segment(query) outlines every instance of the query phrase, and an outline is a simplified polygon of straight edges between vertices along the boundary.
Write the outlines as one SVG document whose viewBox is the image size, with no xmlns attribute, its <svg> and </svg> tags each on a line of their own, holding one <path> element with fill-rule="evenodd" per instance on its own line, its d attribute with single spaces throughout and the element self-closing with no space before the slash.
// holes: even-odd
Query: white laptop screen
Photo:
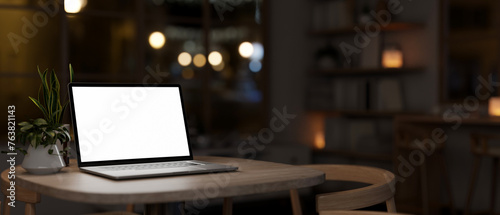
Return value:
<svg viewBox="0 0 500 215">
<path fill-rule="evenodd" d="M 183 112 L 179 87 L 149 87 L 105 86 L 101 87 L 93 86 L 72 86 L 72 94 L 74 113 L 73 117 L 76 124 L 76 129 L 81 162 L 105 161 L 135 159 L 170 157 L 190 156 L 188 141 Z"/>
</svg>

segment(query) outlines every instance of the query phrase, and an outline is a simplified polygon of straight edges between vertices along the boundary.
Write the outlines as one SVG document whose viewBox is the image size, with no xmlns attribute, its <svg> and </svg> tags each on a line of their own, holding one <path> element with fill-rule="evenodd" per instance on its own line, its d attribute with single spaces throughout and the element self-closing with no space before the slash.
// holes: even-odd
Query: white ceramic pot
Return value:
<svg viewBox="0 0 500 215">
<path fill-rule="evenodd" d="M 22 166 L 25 169 L 30 173 L 35 174 L 50 174 L 59 172 L 65 165 L 62 155 L 60 153 L 60 148 L 55 144 L 47 147 L 39 146 L 36 148 L 30 145 L 25 156 L 23 161 Z M 52 154 L 49 154 L 48 152 L 49 148 L 53 150 Z"/>
</svg>

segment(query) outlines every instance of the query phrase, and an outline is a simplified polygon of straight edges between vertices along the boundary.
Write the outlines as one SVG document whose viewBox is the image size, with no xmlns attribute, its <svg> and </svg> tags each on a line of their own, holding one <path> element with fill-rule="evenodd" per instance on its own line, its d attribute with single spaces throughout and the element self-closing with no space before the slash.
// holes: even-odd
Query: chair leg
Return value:
<svg viewBox="0 0 500 215">
<path fill-rule="evenodd" d="M 439 162 L 443 171 L 445 179 L 445 182 L 446 186 L 445 186 L 449 200 L 450 210 L 451 214 L 456 215 L 456 211 L 455 210 L 452 189 L 450 177 L 450 175 L 447 168 L 445 159 L 444 154 L 440 154 L 439 157 Z"/>
<path fill-rule="evenodd" d="M 386 201 L 387 211 L 390 213 L 395 213 L 397 212 L 395 202 L 394 197 L 390 198 L 390 199 Z"/>
<path fill-rule="evenodd" d="M 465 204 L 464 214 L 470 214 L 470 208 L 474 191 L 475 184 L 477 179 L 479 167 L 480 167 L 481 159 L 478 155 L 475 155 L 474 162 L 473 170 L 471 175 L 468 193 L 467 197 L 466 206 Z"/>
<path fill-rule="evenodd" d="M 10 206 L 8 205 L 8 201 L 7 196 L 4 196 L 2 210 L 3 210 L 2 214 L 5 215 L 10 215 Z"/>
<path fill-rule="evenodd" d="M 299 192 L 295 189 L 291 189 L 290 192 L 290 196 L 291 200 L 292 208 L 293 215 L 302 215 L 302 212 L 300 200 L 298 193 Z"/>
<path fill-rule="evenodd" d="M 35 204 L 31 203 L 26 203 L 25 206 L 25 215 L 36 215 L 36 213 Z"/>
<path fill-rule="evenodd" d="M 226 197 L 225 199 L 224 197 L 223 208 L 223 215 L 232 215 L 232 210 L 233 202 L 232 198 L 228 197 Z"/>
<path fill-rule="evenodd" d="M 490 214 L 494 214 L 495 213 L 495 209 L 496 191 L 496 184 L 497 178 L 496 180 L 497 175 L 499 160 L 498 158 L 494 158 L 493 160 L 492 177 L 492 182 L 491 195 L 490 210 Z"/>
<path fill-rule="evenodd" d="M 429 196 L 428 183 L 427 178 L 428 180 L 427 174 L 426 161 L 424 161 L 422 165 L 420 167 L 420 178 L 421 188 L 422 208 L 422 214 L 426 215 L 429 214 Z"/>
</svg>

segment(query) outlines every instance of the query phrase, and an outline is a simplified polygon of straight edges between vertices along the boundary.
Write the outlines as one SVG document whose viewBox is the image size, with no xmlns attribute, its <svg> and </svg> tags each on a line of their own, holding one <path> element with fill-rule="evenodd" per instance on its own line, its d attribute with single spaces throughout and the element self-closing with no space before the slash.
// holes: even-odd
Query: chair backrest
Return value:
<svg viewBox="0 0 500 215">
<path fill-rule="evenodd" d="M 40 194 L 29 190 L 19 186 L 15 185 L 15 197 L 16 202 L 25 202 L 25 215 L 35 215 L 36 213 L 35 208 L 35 204 L 40 202 L 41 198 Z M 9 168 L 1 173 L 1 191 L 4 195 L 4 199 L 2 209 L 3 210 L 2 215 L 10 215 L 10 209 L 12 207 L 7 204 L 11 201 L 6 197 L 10 196 L 10 191 L 6 190 L 10 188 L 10 178 L 8 180 Z"/>
<path fill-rule="evenodd" d="M 303 166 L 325 172 L 327 181 L 344 181 L 359 182 L 369 184 L 369 185 L 361 188 L 345 191 L 322 194 L 317 195 L 316 200 L 316 210 L 320 213 L 324 211 L 335 210 L 353 210 L 367 207 L 386 202 L 388 212 L 396 212 L 394 200 L 395 188 L 395 175 L 389 171 L 378 168 L 354 165 L 344 165 L 322 164 L 316 165 L 307 165 Z"/>
<path fill-rule="evenodd" d="M 378 212 L 372 211 L 361 211 L 357 210 L 355 211 L 328 211 L 320 213 L 320 215 L 410 215 L 412 214 L 400 213 L 396 213 L 382 212 L 376 211 Z"/>
</svg>

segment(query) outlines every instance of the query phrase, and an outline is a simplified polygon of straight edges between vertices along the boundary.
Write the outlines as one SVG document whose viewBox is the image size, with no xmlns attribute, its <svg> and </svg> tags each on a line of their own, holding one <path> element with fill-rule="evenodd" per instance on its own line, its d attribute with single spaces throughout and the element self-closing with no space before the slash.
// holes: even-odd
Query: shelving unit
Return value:
<svg viewBox="0 0 500 215">
<path fill-rule="evenodd" d="M 380 61 L 381 51 L 386 43 L 391 43 L 385 38 L 394 38 L 400 32 L 425 30 L 425 24 L 409 21 L 398 20 L 385 25 L 379 23 L 380 31 L 377 40 L 379 47 L 377 56 L 368 54 L 362 57 L 371 57 L 371 62 L 379 62 L 377 66 L 346 66 L 342 63 L 332 68 L 320 69 L 316 65 L 306 73 L 310 82 L 307 91 L 307 111 L 323 121 L 323 125 L 318 127 L 323 128 L 326 137 L 331 131 L 337 135 L 345 135 L 348 140 L 344 143 L 332 143 L 332 137 L 330 136 L 330 143 L 325 141 L 325 148 L 315 150 L 313 154 L 321 157 L 326 156 L 342 157 L 357 160 L 380 162 L 392 161 L 393 157 L 391 153 L 384 153 L 379 151 L 367 149 L 359 150 L 352 146 L 348 147 L 332 148 L 330 144 L 334 146 L 349 144 L 358 141 L 360 136 L 372 133 L 380 136 L 379 122 L 393 122 L 396 115 L 412 115 L 421 113 L 417 111 L 410 111 L 404 108 L 404 92 L 398 87 L 401 98 L 397 98 L 403 105 L 401 109 L 395 108 L 389 108 L 385 109 L 375 105 L 381 97 L 372 89 L 378 89 L 379 80 L 390 79 L 402 85 L 401 81 L 405 76 L 421 74 L 427 70 L 425 65 L 414 66 L 415 64 L 406 65 L 401 68 L 382 68 Z M 310 37 L 325 40 L 335 40 L 335 44 L 339 44 L 339 38 L 350 38 L 344 41 L 352 43 L 352 39 L 357 33 L 356 28 L 365 33 L 365 26 L 356 22 L 360 7 L 354 4 L 358 1 L 350 0 L 341 0 L 339 1 L 313 1 L 312 4 L 323 4 L 328 5 L 332 2 L 337 5 L 343 5 L 353 11 L 343 12 L 347 14 L 345 18 L 350 18 L 352 14 L 353 21 L 337 21 L 341 27 L 326 27 L 322 29 L 317 28 L 321 24 L 313 23 L 315 29 L 306 32 Z M 351 102 L 355 100 L 354 107 L 342 108 L 345 98 Z M 344 130 L 346 129 L 367 128 L 358 136 L 354 135 L 356 131 Z M 341 124 L 332 129 L 326 126 L 332 126 L 327 120 L 331 120 Z M 342 58 L 342 52 L 340 48 L 336 47 L 338 58 Z M 392 148 L 391 144 L 381 140 L 379 142 L 385 144 L 388 148 Z M 380 3 L 378 0 L 366 2 Z M 390 133 L 383 136 L 393 137 Z M 393 130 L 392 126 L 384 130 Z M 315 22 L 319 19 L 314 17 Z M 331 24 L 336 22 L 327 21 Z M 324 106 L 332 108 L 321 108 Z M 377 10 L 378 7 L 370 10 Z M 338 8 L 333 10 L 338 12 Z M 391 37 L 386 36 L 391 33 Z"/>
</svg>

